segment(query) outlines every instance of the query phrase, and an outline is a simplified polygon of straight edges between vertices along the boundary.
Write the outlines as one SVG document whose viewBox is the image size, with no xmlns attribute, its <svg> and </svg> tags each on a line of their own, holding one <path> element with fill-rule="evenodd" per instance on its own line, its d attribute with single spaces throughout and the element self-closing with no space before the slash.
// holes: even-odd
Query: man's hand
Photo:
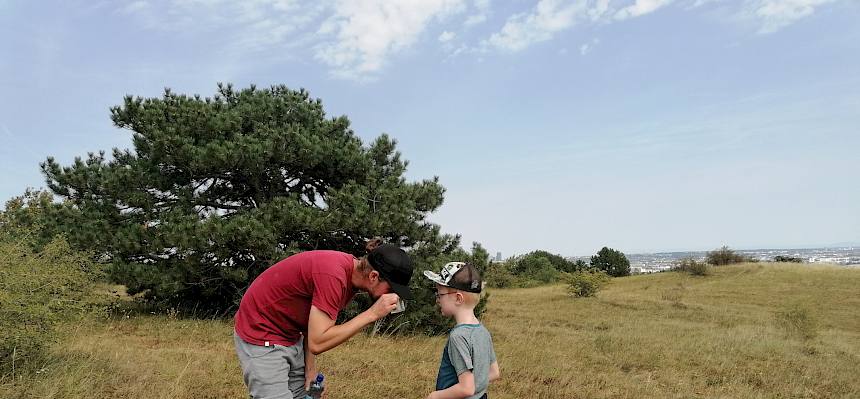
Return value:
<svg viewBox="0 0 860 399">
<path fill-rule="evenodd" d="M 306 372 L 305 377 L 306 375 L 305 389 L 306 393 L 310 388 L 310 385 L 315 381 L 316 375 L 317 375 L 315 370 L 308 370 L 306 366 Z"/>
<path fill-rule="evenodd" d="M 374 321 L 381 319 L 387 315 L 397 307 L 397 303 L 399 299 L 398 295 L 393 293 L 389 293 L 381 296 L 379 298 L 370 309 L 366 310 L 374 317 Z"/>
<path fill-rule="evenodd" d="M 305 392 L 309 391 L 311 384 L 315 381 L 316 375 L 316 373 L 313 373 L 313 377 L 311 378 L 306 377 Z M 323 390 L 321 397 L 323 399 L 327 399 L 327 390 L 328 388 L 326 383 L 325 385 L 324 383 Z M 308 375 L 307 373 L 306 376 Z"/>
</svg>

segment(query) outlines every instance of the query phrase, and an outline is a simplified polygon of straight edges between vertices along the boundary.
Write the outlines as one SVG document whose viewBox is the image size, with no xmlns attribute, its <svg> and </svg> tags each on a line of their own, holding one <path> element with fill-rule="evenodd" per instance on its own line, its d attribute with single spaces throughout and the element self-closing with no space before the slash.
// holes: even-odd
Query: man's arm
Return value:
<svg viewBox="0 0 860 399">
<path fill-rule="evenodd" d="M 466 398 L 475 394 L 474 374 L 470 371 L 465 371 L 458 376 L 458 383 L 446 389 L 432 392 L 426 399 L 461 399 Z"/>
<path fill-rule="evenodd" d="M 497 361 L 494 361 L 491 365 L 489 370 L 489 374 L 488 376 L 489 382 L 492 382 L 499 379 L 500 377 L 500 371 L 499 366 Z"/>
<path fill-rule="evenodd" d="M 306 335 L 303 339 L 304 341 L 305 363 L 305 389 L 309 388 L 310 382 L 317 376 L 317 371 L 315 365 L 315 355 L 311 352 L 309 348 L 308 338 Z"/>
<path fill-rule="evenodd" d="M 317 355 L 337 346 L 356 334 L 367 325 L 376 321 L 388 314 L 395 308 L 398 298 L 397 294 L 383 294 L 372 307 L 343 324 L 338 325 L 324 312 L 315 306 L 311 306 L 308 325 L 308 348 L 311 354 Z"/>
</svg>

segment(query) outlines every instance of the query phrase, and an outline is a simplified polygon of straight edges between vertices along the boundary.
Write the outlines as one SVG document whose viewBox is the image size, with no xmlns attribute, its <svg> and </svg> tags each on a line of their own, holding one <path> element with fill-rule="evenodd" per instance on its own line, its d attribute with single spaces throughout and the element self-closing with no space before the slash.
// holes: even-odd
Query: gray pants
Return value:
<svg viewBox="0 0 860 399">
<path fill-rule="evenodd" d="M 251 397 L 255 399 L 304 399 L 306 395 L 305 389 L 305 368 L 303 342 L 301 340 L 292 346 L 272 345 L 267 347 L 255 345 L 245 342 L 234 331 L 234 343 L 243 373 L 243 378 Z"/>
</svg>

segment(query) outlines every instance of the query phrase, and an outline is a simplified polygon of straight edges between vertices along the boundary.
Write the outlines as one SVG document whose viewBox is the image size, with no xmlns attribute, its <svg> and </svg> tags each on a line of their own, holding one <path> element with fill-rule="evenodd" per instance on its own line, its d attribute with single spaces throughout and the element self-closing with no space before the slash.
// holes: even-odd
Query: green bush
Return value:
<svg viewBox="0 0 860 399">
<path fill-rule="evenodd" d="M 591 257 L 591 267 L 605 272 L 612 277 L 620 277 L 630 275 L 630 262 L 622 252 L 608 247 L 603 247 L 597 254 Z"/>
<path fill-rule="evenodd" d="M 528 277 L 542 283 L 548 283 L 556 281 L 558 280 L 559 272 L 547 258 L 539 257 L 533 260 Z"/>
<path fill-rule="evenodd" d="M 581 268 L 579 264 L 565 258 L 560 255 L 551 253 L 543 250 L 537 250 L 514 259 L 516 260 L 511 266 L 511 270 L 514 274 L 521 275 L 527 275 L 535 273 L 535 263 L 542 259 L 550 263 L 553 269 L 562 272 L 572 272 Z"/>
<path fill-rule="evenodd" d="M 6 242 L 15 241 L 26 245 L 37 251 L 50 242 L 60 232 L 58 228 L 59 222 L 59 211 L 62 207 L 53 201 L 53 197 L 49 192 L 27 189 L 23 195 L 12 198 L 5 203 L 5 207 L 0 213 L 0 241 Z"/>
<path fill-rule="evenodd" d="M 592 297 L 610 280 L 610 276 L 602 271 L 577 271 L 569 274 L 567 278 L 568 284 L 568 292 L 575 297 Z"/>
<path fill-rule="evenodd" d="M 737 253 L 726 246 L 708 252 L 706 256 L 706 261 L 708 264 L 716 266 L 733 264 L 746 262 L 752 260 L 742 255 Z"/>
<path fill-rule="evenodd" d="M 774 257 L 774 262 L 796 263 L 803 263 L 803 259 L 802 258 L 789 256 L 778 255 Z"/>
<path fill-rule="evenodd" d="M 44 245 L 41 251 L 34 252 L 30 244 L 19 241 L 6 240 L 0 243 L 0 375 L 24 374 L 45 359 L 45 348 L 56 340 L 54 326 L 59 323 L 89 312 L 106 308 L 108 297 L 97 295 L 94 282 L 100 273 L 86 255 L 73 251 L 64 239 L 56 238 Z"/>
<path fill-rule="evenodd" d="M 507 262 L 496 262 L 494 263 L 490 263 L 487 267 L 486 273 L 484 275 L 484 280 L 487 286 L 495 288 L 507 288 L 516 287 L 518 282 L 517 277 L 513 275 L 510 270 Z"/>
<path fill-rule="evenodd" d="M 698 261 L 692 258 L 684 258 L 679 261 L 673 268 L 673 270 L 688 273 L 695 276 L 705 276 L 711 274 L 710 266 L 706 263 Z"/>
</svg>

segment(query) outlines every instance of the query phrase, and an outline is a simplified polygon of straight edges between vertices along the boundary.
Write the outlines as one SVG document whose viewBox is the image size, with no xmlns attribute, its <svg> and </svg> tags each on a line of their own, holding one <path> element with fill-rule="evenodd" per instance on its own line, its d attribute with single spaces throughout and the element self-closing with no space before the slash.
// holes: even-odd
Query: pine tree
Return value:
<svg viewBox="0 0 860 399">
<path fill-rule="evenodd" d="M 399 246 L 420 248 L 426 242 L 456 246 L 456 237 L 441 236 L 438 227 L 425 218 L 442 204 L 444 189 L 435 178 L 408 183 L 404 176 L 408 164 L 396 149 L 396 141 L 383 133 L 366 147 L 351 129 L 346 116 L 327 118 L 320 100 L 311 98 L 306 90 L 291 90 L 282 85 L 260 90 L 253 86 L 238 91 L 221 84 L 213 98 L 179 95 L 167 89 L 161 98 L 126 97 L 123 104 L 110 109 L 114 125 L 132 132 L 133 150 L 114 149 L 109 160 L 103 152 L 76 159 L 71 166 L 60 166 L 51 156 L 41 165 L 50 189 L 64 201 L 63 230 L 75 245 L 92 250 L 110 264 L 110 276 L 127 287 L 130 295 L 143 292 L 150 301 L 165 306 L 195 307 L 199 312 L 223 312 L 234 307 L 247 285 L 269 265 L 298 251 L 313 249 L 334 249 L 361 255 L 367 238 L 378 236 Z"/>
</svg>

